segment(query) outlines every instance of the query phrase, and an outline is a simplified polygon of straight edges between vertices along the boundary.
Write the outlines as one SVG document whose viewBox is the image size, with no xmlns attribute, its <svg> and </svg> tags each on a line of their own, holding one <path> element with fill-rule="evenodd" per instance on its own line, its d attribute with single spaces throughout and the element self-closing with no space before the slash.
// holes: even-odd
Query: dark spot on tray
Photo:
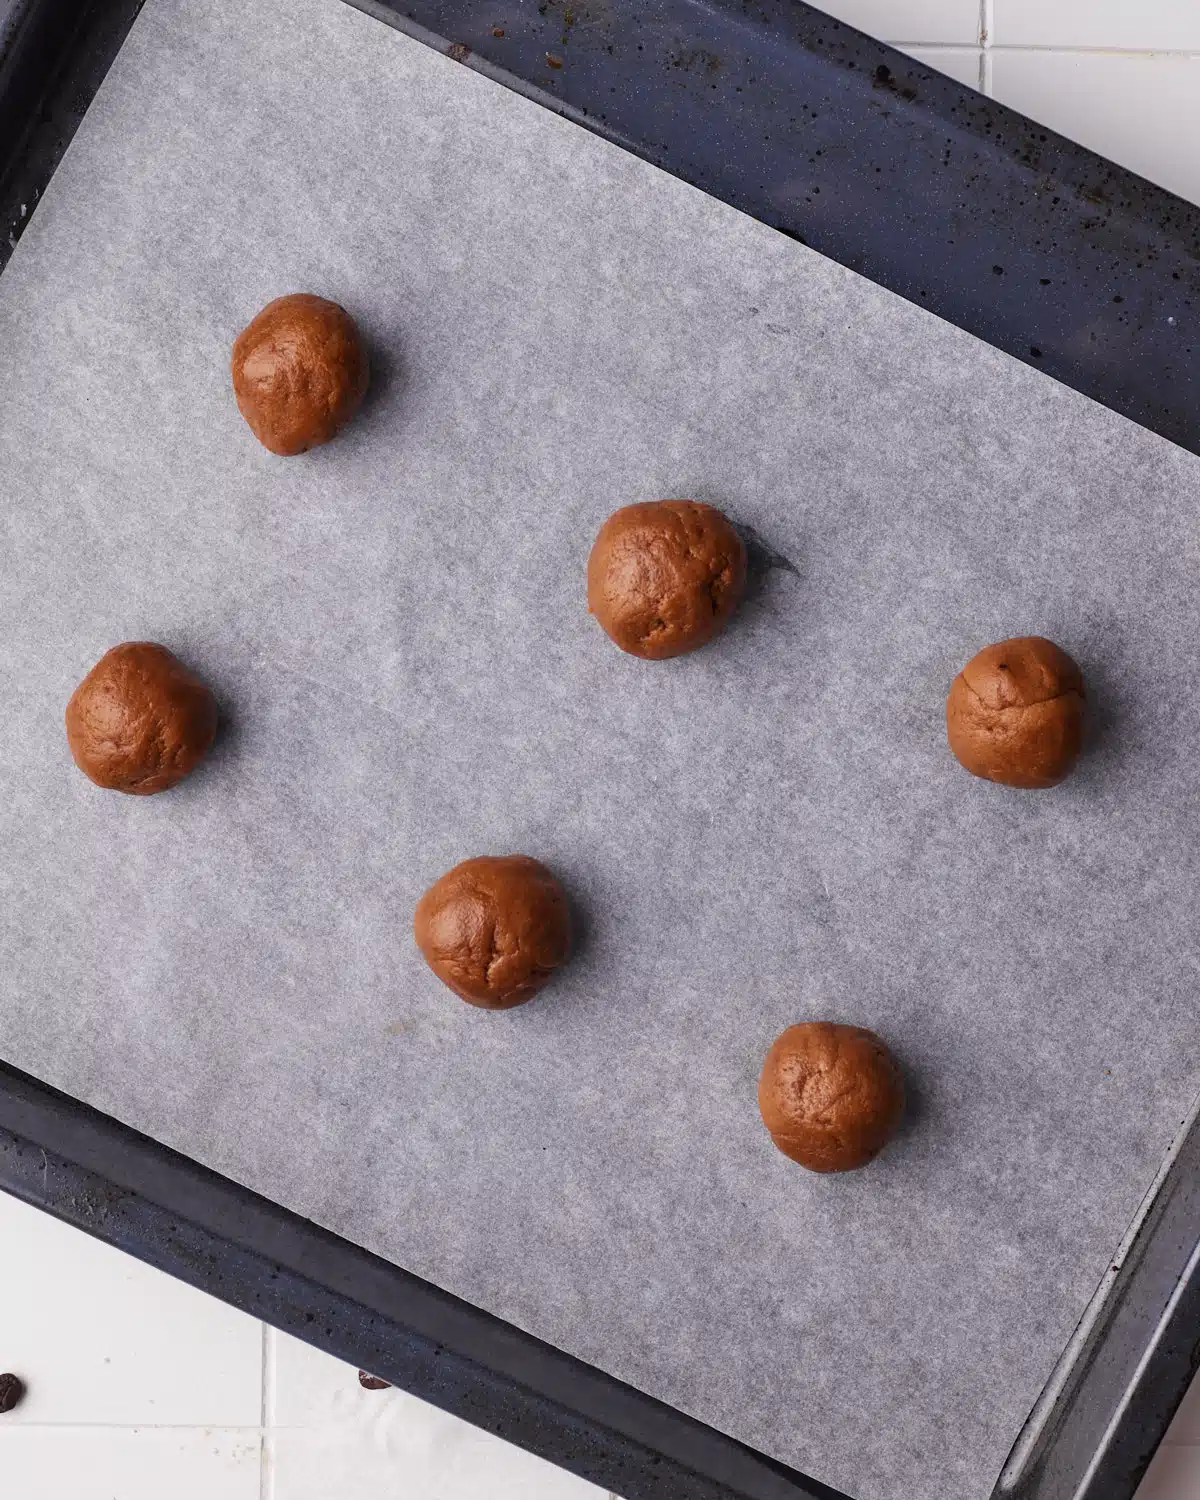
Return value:
<svg viewBox="0 0 1200 1500">
<path fill-rule="evenodd" d="M 1035 346 L 1030 346 L 1030 357 L 1034 359 L 1038 359 L 1042 358 L 1042 351 Z"/>
<path fill-rule="evenodd" d="M 446 55 L 451 59 L 462 64 L 470 56 L 471 48 L 465 44 L 461 43 L 453 43 L 447 49 Z"/>
<path fill-rule="evenodd" d="M 873 86 L 878 89 L 885 89 L 895 94 L 902 99 L 911 102 L 917 98 L 916 90 L 910 86 L 901 86 L 894 77 L 889 67 L 885 64 L 880 64 L 875 68 Z"/>
<path fill-rule="evenodd" d="M 710 78 L 716 75 L 722 68 L 722 60 L 718 55 L 706 49 L 698 48 L 680 52 L 670 59 L 670 66 L 675 69 L 703 72 L 704 75 Z"/>
</svg>

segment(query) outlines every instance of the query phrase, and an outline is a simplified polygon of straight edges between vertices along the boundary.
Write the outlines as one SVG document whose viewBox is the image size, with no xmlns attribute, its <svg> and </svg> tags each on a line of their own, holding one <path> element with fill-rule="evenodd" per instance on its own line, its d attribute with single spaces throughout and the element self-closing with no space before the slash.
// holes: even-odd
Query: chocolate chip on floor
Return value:
<svg viewBox="0 0 1200 1500">
<path fill-rule="evenodd" d="M 25 1394 L 25 1387 L 21 1379 L 13 1373 L 0 1374 L 0 1414 L 9 1413 L 21 1402 Z"/>
</svg>

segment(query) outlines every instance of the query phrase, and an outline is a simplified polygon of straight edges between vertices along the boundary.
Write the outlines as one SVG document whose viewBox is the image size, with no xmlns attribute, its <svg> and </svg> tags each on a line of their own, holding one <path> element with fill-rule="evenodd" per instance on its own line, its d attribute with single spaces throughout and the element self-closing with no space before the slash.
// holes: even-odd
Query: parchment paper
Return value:
<svg viewBox="0 0 1200 1500">
<path fill-rule="evenodd" d="M 1198 460 L 571 125 L 332 0 L 150 0 L 0 284 L 1 640 L 0 1055 L 255 1189 L 862 1500 L 983 1497 L 1196 1090 L 1197 689 Z M 793 566 L 767 569 L 729 634 L 694 657 L 651 665 L 620 655 L 585 613 L 584 563 L 597 527 L 618 504 L 689 495 L 719 503 Z M 546 859 L 571 887 L 585 932 L 577 962 L 533 1005 L 499 1016 L 465 1007 L 426 972 L 409 936 L 414 901 L 460 857 L 517 850 Z M 109 645 L 130 637 L 163 640 L 214 683 L 227 717 L 218 752 L 182 789 L 147 801 L 99 792 L 69 762 L 61 715 L 74 684 Z M 868 1171 L 812 1177 L 773 1150 L 755 1109 L 759 1063 L 780 1028 L 816 1016 L 879 1028 L 910 1070 L 915 1101 L 906 1135 Z M 946 751 L 942 705 L 953 674 L 984 643 L 1036 631 L 1078 656 L 1094 694 L 1093 745 L 1076 778 L 1052 794 L 1019 794 L 971 779 Z M 232 337 L 267 299 L 300 288 L 336 297 L 359 318 L 374 344 L 375 389 L 361 422 L 324 451 L 282 461 L 260 449 L 234 407 L 227 368 Z"/>
</svg>

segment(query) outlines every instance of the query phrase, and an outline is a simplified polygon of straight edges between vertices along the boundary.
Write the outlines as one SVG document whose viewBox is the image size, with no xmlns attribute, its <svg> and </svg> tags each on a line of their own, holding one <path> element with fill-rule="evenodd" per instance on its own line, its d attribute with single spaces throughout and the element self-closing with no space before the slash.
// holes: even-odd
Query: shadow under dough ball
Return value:
<svg viewBox="0 0 1200 1500">
<path fill-rule="evenodd" d="M 418 947 L 434 974 L 465 1001 L 487 1009 L 508 1009 L 531 999 L 569 958 L 571 947 L 571 920 L 566 895 L 554 875 L 536 859 L 521 855 L 475 857 L 459 864 L 438 880 L 422 897 L 415 911 L 414 933 Z"/>
<path fill-rule="evenodd" d="M 708 504 L 689 500 L 665 500 L 631 505 L 616 511 L 601 527 L 588 562 L 588 608 L 612 640 L 625 652 L 651 661 L 667 659 L 698 649 L 723 631 L 743 594 L 746 578 L 746 549 L 741 537 L 723 513 Z"/>
<path fill-rule="evenodd" d="M 759 1105 L 763 1120 L 778 1150 L 813 1172 L 830 1173 L 860 1168 L 872 1160 L 895 1134 L 904 1110 L 904 1090 L 901 1072 L 881 1038 L 866 1028 L 828 1022 L 809 1022 L 790 1027 L 779 1036 L 768 1053 L 759 1083 Z"/>
<path fill-rule="evenodd" d="M 948 740 L 954 755 L 967 770 L 979 777 L 1020 789 L 1046 789 L 1060 783 L 1073 769 L 1082 745 L 1085 691 L 1081 670 L 1072 658 L 1052 642 L 1038 636 L 1010 639 L 985 648 L 967 663 L 952 685 L 946 708 Z"/>
<path fill-rule="evenodd" d="M 240 411 L 260 442 L 276 455 L 293 456 L 330 441 L 357 412 L 367 391 L 369 375 L 366 351 L 354 320 L 336 303 L 311 294 L 291 294 L 270 302 L 235 340 L 232 359 L 233 386 Z"/>
<path fill-rule="evenodd" d="M 98 786 L 137 795 L 151 795 L 173 787 L 193 771 L 212 745 L 217 725 L 217 709 L 209 688 L 163 646 L 147 642 L 127 642 L 109 650 L 78 686 L 66 709 L 66 732 L 71 753 L 78 768 Z"/>
</svg>

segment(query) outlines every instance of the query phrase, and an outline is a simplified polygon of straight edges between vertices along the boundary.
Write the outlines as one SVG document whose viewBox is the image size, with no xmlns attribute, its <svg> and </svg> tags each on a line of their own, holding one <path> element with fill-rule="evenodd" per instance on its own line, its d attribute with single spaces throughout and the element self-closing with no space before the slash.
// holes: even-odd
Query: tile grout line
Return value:
<svg viewBox="0 0 1200 1500">
<path fill-rule="evenodd" d="M 909 39 L 886 39 L 884 45 L 900 50 L 917 49 L 927 52 L 954 52 L 978 50 L 979 42 L 931 42 Z"/>
<path fill-rule="evenodd" d="M 979 0 L 979 43 L 980 47 L 979 68 L 979 89 L 984 95 L 991 96 L 992 90 L 992 72 L 991 49 L 995 15 L 994 10 L 996 0 Z"/>
<path fill-rule="evenodd" d="M 261 1361 L 260 1443 L 260 1500 L 272 1500 L 274 1475 L 273 1454 L 270 1433 L 270 1424 L 273 1417 L 274 1394 L 274 1337 L 272 1327 L 262 1322 Z"/>
<path fill-rule="evenodd" d="M 70 1421 L 24 1421 L 14 1423 L 5 1430 L 11 1433 L 25 1432 L 44 1433 L 84 1432 L 157 1433 L 224 1433 L 237 1435 L 259 1433 L 263 1429 L 257 1424 L 236 1424 L 205 1422 L 191 1422 L 165 1423 L 141 1421 L 106 1421 L 92 1422 Z"/>
<path fill-rule="evenodd" d="M 991 39 L 991 20 L 985 18 L 984 12 L 990 12 L 991 7 L 986 0 L 981 0 L 977 39 L 973 41 L 929 41 L 908 37 L 880 38 L 886 46 L 905 51 L 916 49 L 929 53 L 985 50 L 996 53 L 1065 56 L 1093 56 L 1147 59 L 1182 60 L 1200 63 L 1200 47 L 1129 48 L 1090 46 L 1077 43 L 1021 43 L 995 44 Z M 988 41 L 982 40 L 986 30 Z"/>
<path fill-rule="evenodd" d="M 1156 59 L 1171 60 L 1200 61 L 1200 48 L 1126 48 L 1089 46 L 1076 44 L 1026 43 L 994 44 L 990 40 L 980 44 L 990 51 L 1009 54 L 1064 56 L 1093 56 L 1152 60 Z M 942 46 L 950 44 L 907 44 L 905 45 Z"/>
</svg>

